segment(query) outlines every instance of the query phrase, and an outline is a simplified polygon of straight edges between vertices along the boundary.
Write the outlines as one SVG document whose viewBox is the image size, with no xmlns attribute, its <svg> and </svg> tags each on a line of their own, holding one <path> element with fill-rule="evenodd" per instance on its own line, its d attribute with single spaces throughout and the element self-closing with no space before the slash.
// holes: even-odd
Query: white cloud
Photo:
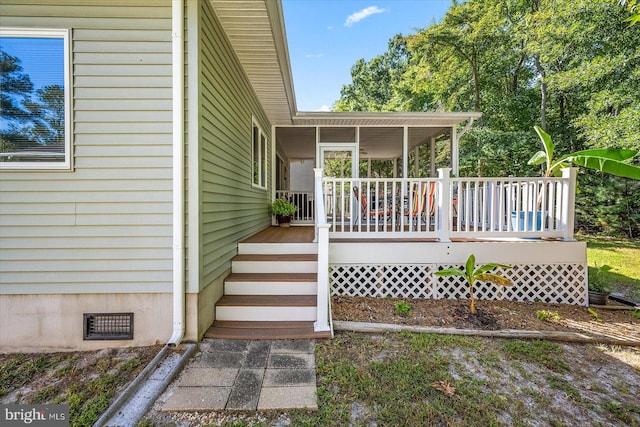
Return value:
<svg viewBox="0 0 640 427">
<path fill-rule="evenodd" d="M 331 31 L 335 28 L 333 26 L 329 26 L 328 25 L 327 30 Z"/>
<path fill-rule="evenodd" d="M 318 54 L 307 54 L 306 53 L 305 58 L 311 59 L 312 58 L 320 58 L 324 57 L 324 53 L 320 53 Z"/>
<path fill-rule="evenodd" d="M 318 109 L 314 111 L 319 112 L 329 112 L 331 111 L 331 107 L 326 105 L 323 105 Z"/>
<path fill-rule="evenodd" d="M 384 13 L 388 10 L 382 9 L 377 6 L 371 6 L 354 13 L 347 18 L 344 24 L 346 27 L 350 27 L 354 24 L 374 14 Z"/>
</svg>

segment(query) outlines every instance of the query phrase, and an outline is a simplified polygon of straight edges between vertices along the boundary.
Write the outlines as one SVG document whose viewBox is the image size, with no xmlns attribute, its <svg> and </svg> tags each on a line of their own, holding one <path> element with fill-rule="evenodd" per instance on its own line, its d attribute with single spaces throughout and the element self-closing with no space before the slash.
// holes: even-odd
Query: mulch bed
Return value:
<svg viewBox="0 0 640 427">
<path fill-rule="evenodd" d="M 491 330 L 505 329 L 522 330 L 590 332 L 598 333 L 607 328 L 619 335 L 640 339 L 640 319 L 632 315 L 629 310 L 591 309 L 596 313 L 597 318 L 585 307 L 562 304 L 550 304 L 538 302 L 487 301 L 476 300 L 476 315 L 469 314 L 469 301 L 461 300 L 420 300 L 334 296 L 332 300 L 333 320 L 427 326 L 450 328 Z M 537 313 L 543 310 L 558 313 L 559 320 L 539 320 Z M 411 312 L 405 315 L 398 313 L 395 306 L 398 301 L 403 301 L 412 306 Z"/>
</svg>

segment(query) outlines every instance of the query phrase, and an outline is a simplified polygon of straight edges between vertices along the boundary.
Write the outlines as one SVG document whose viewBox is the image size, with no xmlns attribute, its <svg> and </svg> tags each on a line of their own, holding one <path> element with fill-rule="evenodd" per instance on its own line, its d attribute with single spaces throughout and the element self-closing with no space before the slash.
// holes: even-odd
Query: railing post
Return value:
<svg viewBox="0 0 640 427">
<path fill-rule="evenodd" d="M 329 300 L 330 296 L 329 287 L 329 234 L 330 224 L 317 224 L 318 236 L 318 257 L 317 288 L 317 319 L 314 323 L 314 331 L 330 331 L 331 329 L 329 322 Z"/>
<path fill-rule="evenodd" d="M 451 206 L 452 202 L 451 197 L 451 177 L 450 179 L 451 168 L 438 168 L 438 175 L 439 178 L 438 183 L 439 188 L 438 197 L 439 234 L 439 242 L 450 242 L 450 234 L 452 225 L 451 216 Z"/>
<path fill-rule="evenodd" d="M 315 180 L 315 211 L 316 215 L 315 220 L 315 241 L 318 245 L 317 264 L 317 315 L 314 324 L 314 331 L 318 332 L 323 331 L 331 331 L 329 310 L 330 302 L 329 279 L 329 230 L 332 226 L 326 222 L 326 216 L 324 203 L 323 174 L 323 168 L 314 168 Z"/>
<path fill-rule="evenodd" d="M 562 218 L 563 236 L 564 240 L 574 241 L 575 200 L 576 188 L 577 168 L 563 168 L 562 173 L 563 180 L 562 187 Z"/>
<path fill-rule="evenodd" d="M 323 181 L 323 168 L 314 168 L 314 197 L 315 201 L 314 206 L 315 220 L 314 229 L 315 227 L 314 238 L 314 243 L 318 243 L 318 224 L 326 222 L 326 216 L 324 213 Z"/>
</svg>

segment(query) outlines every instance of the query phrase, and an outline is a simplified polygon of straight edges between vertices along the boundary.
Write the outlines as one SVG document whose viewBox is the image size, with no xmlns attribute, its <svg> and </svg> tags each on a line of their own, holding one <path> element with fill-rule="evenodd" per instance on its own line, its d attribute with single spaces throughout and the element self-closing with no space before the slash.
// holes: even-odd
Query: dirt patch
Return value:
<svg viewBox="0 0 640 427">
<path fill-rule="evenodd" d="M 606 331 L 613 332 L 617 335 L 640 339 L 640 319 L 627 310 L 589 309 L 573 305 L 502 301 L 476 301 L 477 314 L 471 315 L 469 311 L 469 302 L 460 300 L 415 300 L 384 298 L 374 298 L 335 296 L 332 300 L 333 319 L 337 320 L 457 328 L 464 328 L 490 330 L 500 329 L 585 332 L 602 333 Z M 401 314 L 396 309 L 396 305 L 400 300 L 412 307 L 408 314 Z M 538 318 L 541 312 L 549 312 L 549 317 L 546 321 Z"/>
</svg>

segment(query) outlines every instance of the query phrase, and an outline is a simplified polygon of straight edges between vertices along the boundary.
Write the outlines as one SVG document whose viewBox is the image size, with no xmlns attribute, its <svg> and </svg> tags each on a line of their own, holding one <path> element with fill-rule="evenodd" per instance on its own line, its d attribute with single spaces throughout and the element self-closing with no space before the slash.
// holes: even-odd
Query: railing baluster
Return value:
<svg viewBox="0 0 640 427">
<path fill-rule="evenodd" d="M 334 229 L 338 230 L 336 221 L 337 219 L 337 198 L 336 200 L 337 194 L 336 195 L 337 189 L 337 183 L 334 181 L 331 182 L 332 200 L 332 204 L 331 209 L 333 213 L 332 218 L 332 222 L 334 225 Z"/>
<path fill-rule="evenodd" d="M 441 237 L 444 226 L 452 237 L 488 237 L 492 236 L 517 237 L 562 237 L 570 233 L 564 223 L 572 220 L 565 209 L 565 189 L 572 184 L 563 178 L 448 178 L 448 188 L 443 188 L 438 179 L 428 178 L 370 179 L 324 178 L 325 193 L 324 202 L 328 219 L 333 219 L 332 234 L 349 233 L 349 238 L 367 234 L 388 237 L 398 236 L 427 237 Z M 303 193 L 290 192 L 289 198 L 299 207 L 299 219 L 316 215 L 309 212 L 309 197 Z M 441 203 L 449 205 L 447 216 L 443 216 Z M 434 197 L 437 201 L 438 211 L 432 216 Z M 536 226 L 538 218 L 542 218 L 542 226 Z M 278 189 L 277 196 L 285 194 Z M 359 191 L 353 192 L 355 186 Z M 453 209 L 457 206 L 457 214 Z"/>
<path fill-rule="evenodd" d="M 479 189 L 478 182 L 473 182 L 473 194 L 474 194 L 472 206 L 473 212 L 473 223 L 474 231 L 478 231 L 479 214 L 479 210 L 482 202 L 479 198 Z"/>
</svg>

